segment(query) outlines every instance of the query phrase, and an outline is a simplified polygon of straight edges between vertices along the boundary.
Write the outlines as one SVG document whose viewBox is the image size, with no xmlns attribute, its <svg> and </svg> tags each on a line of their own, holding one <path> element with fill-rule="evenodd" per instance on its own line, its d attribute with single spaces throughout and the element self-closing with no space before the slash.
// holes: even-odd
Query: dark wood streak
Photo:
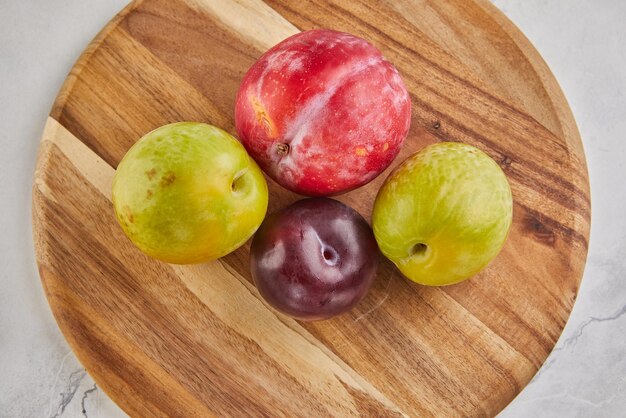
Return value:
<svg viewBox="0 0 626 418">
<path fill-rule="evenodd" d="M 363 417 L 375 417 L 380 416 L 381 412 L 384 408 L 379 402 L 367 396 L 342 382 L 342 384 L 346 390 L 354 399 L 360 415 Z M 403 416 L 400 412 L 386 411 L 385 417 L 392 418 L 400 418 Z"/>
<path fill-rule="evenodd" d="M 538 240 L 546 245 L 553 246 L 555 242 L 555 236 L 554 232 L 550 229 L 536 217 L 532 215 L 528 214 L 525 220 L 525 224 L 529 233 L 537 237 Z"/>
<path fill-rule="evenodd" d="M 588 248 L 588 238 L 581 233 L 571 228 L 566 227 L 560 222 L 547 216 L 539 211 L 533 209 L 516 201 L 516 205 L 522 208 L 531 216 L 536 219 L 540 219 L 547 227 L 552 229 L 552 231 L 557 231 L 561 237 L 570 238 L 570 237 L 583 246 L 585 250 Z"/>
</svg>

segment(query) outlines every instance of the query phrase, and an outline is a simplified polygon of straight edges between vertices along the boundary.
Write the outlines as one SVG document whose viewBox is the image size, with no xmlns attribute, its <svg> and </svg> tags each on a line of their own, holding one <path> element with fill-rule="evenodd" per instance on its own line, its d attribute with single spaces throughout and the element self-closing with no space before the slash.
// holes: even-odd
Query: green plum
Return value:
<svg viewBox="0 0 626 418">
<path fill-rule="evenodd" d="M 374 235 L 383 254 L 393 262 L 406 277 L 420 284 L 437 286 L 457 283 L 476 274 L 495 258 L 503 246 L 512 222 L 512 194 L 507 178 L 497 163 L 485 153 L 467 144 L 444 142 L 426 147 L 406 160 L 391 173 L 378 193 L 373 208 L 372 219 Z"/>
<path fill-rule="evenodd" d="M 263 221 L 268 206 L 268 191 L 265 179 L 260 169 L 238 141 L 223 130 L 204 123 L 182 122 L 163 126 L 145 135 L 130 149 L 119 164 L 113 181 L 112 198 L 116 216 L 125 233 L 135 245 L 147 255 L 166 262 L 180 264 L 197 263 L 219 258 L 238 248 L 250 238 Z"/>
</svg>

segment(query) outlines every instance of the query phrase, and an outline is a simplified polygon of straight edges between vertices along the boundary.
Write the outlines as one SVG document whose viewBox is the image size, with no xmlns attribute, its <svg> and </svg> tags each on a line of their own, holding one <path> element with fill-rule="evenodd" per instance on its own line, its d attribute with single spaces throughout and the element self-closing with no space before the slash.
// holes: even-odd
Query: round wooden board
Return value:
<svg viewBox="0 0 626 418">
<path fill-rule="evenodd" d="M 101 387 L 131 416 L 420 416 L 494 416 L 528 383 L 554 346 L 573 305 L 585 263 L 590 217 L 588 178 L 580 137 L 565 99 L 542 59 L 518 30 L 486 0 L 375 0 L 291 2 L 280 0 L 145 0 L 131 3 L 94 40 L 72 70 L 54 106 L 44 132 L 33 191 L 35 244 L 41 278 L 53 313 L 76 355 Z M 394 166 L 428 143 L 446 140 L 467 142 L 484 150 L 500 163 L 510 181 L 515 199 L 513 228 L 501 254 L 483 273 L 463 283 L 445 288 L 427 288 L 405 281 L 389 262 L 383 262 L 372 292 L 353 311 L 331 320 L 305 324 L 280 315 L 263 304 L 247 271 L 249 245 L 216 262 L 190 266 L 169 265 L 147 258 L 131 245 L 116 222 L 110 200 L 110 184 L 116 166 L 129 147 L 145 133 L 161 125 L 180 120 L 206 121 L 234 133 L 233 113 L 235 93 L 246 70 L 263 51 L 296 31 L 321 27 L 347 31 L 370 40 L 397 66 L 412 96 L 412 129 Z M 373 199 L 386 173 L 367 186 L 339 197 L 369 218 Z M 270 182 L 270 213 L 300 198 Z"/>
</svg>

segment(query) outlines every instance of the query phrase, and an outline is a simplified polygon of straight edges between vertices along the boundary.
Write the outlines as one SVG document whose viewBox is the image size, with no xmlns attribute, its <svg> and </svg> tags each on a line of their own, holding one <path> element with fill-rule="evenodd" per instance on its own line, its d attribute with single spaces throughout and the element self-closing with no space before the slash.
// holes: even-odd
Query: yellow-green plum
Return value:
<svg viewBox="0 0 626 418">
<path fill-rule="evenodd" d="M 166 262 L 179 264 L 196 263 L 218 258 L 238 248 L 250 238 L 264 219 L 268 203 L 268 191 L 265 179 L 260 169 L 238 141 L 223 130 L 204 123 L 182 122 L 163 126 L 145 135 L 131 148 L 119 164 L 113 182 L 112 197 L 116 216 L 125 233 L 138 248 L 148 255 Z"/>
<path fill-rule="evenodd" d="M 444 142 L 426 147 L 406 160 L 390 174 L 376 197 L 372 217 L 374 235 L 383 254 L 392 261 L 407 278 L 424 285 L 447 285 L 459 282 L 476 274 L 492 261 L 501 250 L 508 234 L 512 219 L 512 195 L 506 176 L 495 161 L 482 151 L 467 144 Z"/>
</svg>

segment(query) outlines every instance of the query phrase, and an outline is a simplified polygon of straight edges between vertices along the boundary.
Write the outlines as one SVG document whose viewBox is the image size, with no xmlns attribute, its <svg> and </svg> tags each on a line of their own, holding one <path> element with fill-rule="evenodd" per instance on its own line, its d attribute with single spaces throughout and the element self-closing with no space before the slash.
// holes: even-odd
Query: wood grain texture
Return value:
<svg viewBox="0 0 626 418">
<path fill-rule="evenodd" d="M 486 0 L 310 1 L 296 3 L 282 0 L 145 0 L 131 3 L 93 41 L 70 73 L 53 107 L 44 132 L 33 190 L 33 219 L 37 259 L 44 288 L 55 317 L 75 353 L 100 386 L 131 416 L 320 416 L 494 416 L 527 384 L 554 346 L 573 305 L 585 263 L 590 219 L 588 179 L 582 145 L 573 118 L 559 87 L 544 62 L 520 32 Z M 511 183 L 515 202 L 513 227 L 503 251 L 487 269 L 470 281 L 444 288 L 427 288 L 405 281 L 390 263 L 384 262 L 369 296 L 348 314 L 326 321 L 305 324 L 285 317 L 267 307 L 252 284 L 248 266 L 249 245 L 213 263 L 178 267 L 151 260 L 134 248 L 117 225 L 110 200 L 110 183 L 116 166 L 129 147 L 146 132 L 169 122 L 188 120 L 209 122 L 234 133 L 233 108 L 238 85 L 249 66 L 269 47 L 297 31 L 320 27 L 347 31 L 369 39 L 397 66 L 410 92 L 413 105 L 411 132 L 395 165 L 425 145 L 442 140 L 467 142 L 484 150 L 501 164 Z M 374 196 L 386 176 L 386 172 L 369 185 L 339 197 L 369 218 Z M 270 182 L 270 213 L 300 198 Z"/>
</svg>

